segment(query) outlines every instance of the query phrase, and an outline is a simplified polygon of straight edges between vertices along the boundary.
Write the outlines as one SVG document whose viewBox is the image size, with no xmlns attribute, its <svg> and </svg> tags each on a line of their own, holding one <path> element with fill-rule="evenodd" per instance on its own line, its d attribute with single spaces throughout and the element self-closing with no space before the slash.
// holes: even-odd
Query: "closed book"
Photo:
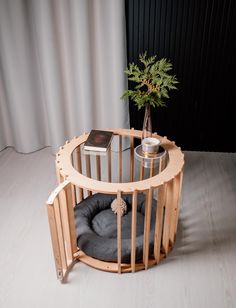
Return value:
<svg viewBox="0 0 236 308">
<path fill-rule="evenodd" d="M 109 148 L 113 135 L 113 133 L 111 132 L 99 130 L 91 130 L 91 131 L 84 145 L 84 149 L 86 150 L 93 151 L 100 151 L 105 152 Z"/>
</svg>

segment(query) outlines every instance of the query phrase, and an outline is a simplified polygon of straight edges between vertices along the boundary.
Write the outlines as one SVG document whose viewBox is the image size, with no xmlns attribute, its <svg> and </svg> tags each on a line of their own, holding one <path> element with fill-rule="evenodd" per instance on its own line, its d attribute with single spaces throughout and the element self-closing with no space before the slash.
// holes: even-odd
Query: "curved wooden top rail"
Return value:
<svg viewBox="0 0 236 308">
<path fill-rule="evenodd" d="M 70 184 L 70 181 L 66 180 L 64 181 L 57 186 L 51 193 L 46 203 L 46 204 L 50 205 L 54 205 L 53 204 L 55 200 L 55 199 L 64 188 L 69 184 Z"/>
<path fill-rule="evenodd" d="M 145 191 L 152 187 L 157 187 L 171 180 L 182 170 L 184 163 L 184 156 L 179 147 L 165 137 L 162 137 L 154 133 L 152 137 L 160 139 L 162 147 L 168 151 L 169 157 L 169 162 L 166 168 L 159 174 L 153 177 L 141 181 L 121 183 L 112 183 L 100 181 L 87 177 L 79 172 L 72 166 L 71 157 L 72 153 L 76 147 L 85 142 L 88 136 L 88 132 L 82 135 L 74 138 L 69 141 L 66 141 L 65 145 L 61 147 L 56 157 L 56 165 L 59 170 L 60 174 L 73 184 L 82 188 L 97 192 L 114 194 L 120 191 L 123 193 L 131 193 L 135 190 L 140 191 Z M 132 136 L 136 138 L 141 138 L 141 131 L 130 129 L 107 129 L 117 135 L 128 136 Z"/>
</svg>

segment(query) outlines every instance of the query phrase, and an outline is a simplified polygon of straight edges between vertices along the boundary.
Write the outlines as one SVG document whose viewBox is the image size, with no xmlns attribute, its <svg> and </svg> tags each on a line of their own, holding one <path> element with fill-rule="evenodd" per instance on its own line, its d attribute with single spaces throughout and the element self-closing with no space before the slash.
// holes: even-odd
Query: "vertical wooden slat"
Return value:
<svg viewBox="0 0 236 308">
<path fill-rule="evenodd" d="M 119 135 L 119 182 L 122 183 L 122 166 L 123 168 L 122 163 L 122 135 Z"/>
<path fill-rule="evenodd" d="M 163 171 L 166 167 L 168 162 L 168 154 L 167 154 L 165 155 L 164 156 L 164 167 L 163 165 L 162 169 Z"/>
<path fill-rule="evenodd" d="M 150 177 L 153 177 L 154 173 L 154 159 L 151 159 L 150 172 Z"/>
<path fill-rule="evenodd" d="M 161 156 L 159 160 L 159 174 L 162 170 L 163 160 L 163 156 Z"/>
<path fill-rule="evenodd" d="M 73 189 L 74 185 L 72 183 L 65 188 L 66 198 L 67 211 L 68 215 L 68 219 L 69 231 L 70 239 L 71 245 L 70 243 L 71 248 L 72 258 L 73 259 L 74 254 L 77 250 L 77 241 L 75 225 L 74 217 L 73 202 L 74 202 L 73 197 Z"/>
<path fill-rule="evenodd" d="M 136 254 L 136 233 L 137 215 L 137 193 L 136 189 L 133 193 L 132 200 L 132 221 L 131 238 L 131 266 L 132 272 L 135 272 Z"/>
<path fill-rule="evenodd" d="M 157 205 L 156 214 L 155 228 L 154 245 L 154 256 L 157 263 L 161 262 L 160 261 L 160 260 L 161 241 L 163 222 L 164 207 L 166 196 L 166 184 L 165 184 L 160 187 L 159 186 L 158 193 Z"/>
<path fill-rule="evenodd" d="M 149 249 L 150 228 L 151 216 L 152 197 L 152 196 L 152 190 L 151 186 L 146 194 L 145 211 L 144 234 L 143 239 L 144 239 L 143 244 L 143 262 L 146 270 L 148 267 Z"/>
<path fill-rule="evenodd" d="M 97 180 L 100 181 L 101 179 L 101 163 L 100 154 L 97 154 L 96 157 L 96 164 L 97 176 Z"/>
<path fill-rule="evenodd" d="M 167 185 L 167 193 L 165 207 L 165 213 L 163 231 L 163 246 L 165 254 L 166 254 L 169 252 L 170 244 L 170 232 L 171 214 L 172 209 L 173 193 L 173 180 L 171 180 Z"/>
<path fill-rule="evenodd" d="M 58 184 L 62 183 L 64 181 L 64 177 L 61 175 L 59 166 L 58 165 L 58 161 L 60 160 L 56 159 L 55 162 L 56 176 Z"/>
<path fill-rule="evenodd" d="M 144 165 L 143 158 L 140 162 L 140 181 L 144 179 Z"/>
<path fill-rule="evenodd" d="M 118 269 L 118 273 L 121 273 L 121 209 L 119 205 L 117 213 L 117 259 Z M 121 194 L 120 190 L 117 194 L 117 198 L 119 199 L 121 198 Z"/>
<path fill-rule="evenodd" d="M 180 207 L 181 191 L 182 190 L 183 174 L 183 169 L 180 174 L 179 187 L 178 196 L 177 207 L 177 211 L 175 225 L 175 238 L 176 236 L 177 229 L 179 216 Z"/>
<path fill-rule="evenodd" d="M 86 173 L 87 177 L 91 178 L 91 166 L 90 155 L 88 154 L 85 155 L 86 163 Z M 89 197 L 90 195 L 91 197 L 92 193 L 89 189 L 87 192 Z"/>
<path fill-rule="evenodd" d="M 108 182 L 111 182 L 112 178 L 111 162 L 111 145 L 108 150 Z"/>
<path fill-rule="evenodd" d="M 72 248 L 71 243 L 70 233 L 69 222 L 68 210 L 67 205 L 67 200 L 65 190 L 62 190 L 59 194 L 58 199 L 59 197 L 59 209 L 62 227 L 63 236 L 66 255 L 67 265 L 72 262 L 73 258 Z"/>
<path fill-rule="evenodd" d="M 52 204 L 48 205 L 47 204 L 48 217 L 50 229 L 52 245 L 53 249 L 55 264 L 56 268 L 57 276 L 58 279 L 62 280 L 63 276 L 63 272 L 62 261 L 60 251 L 58 235 L 56 220 L 55 216 L 54 205 Z"/>
<path fill-rule="evenodd" d="M 60 252 L 62 263 L 62 267 L 64 271 L 66 271 L 68 267 L 67 264 L 66 251 L 65 247 L 65 243 L 63 229 L 62 222 L 60 205 L 58 197 L 56 199 L 55 197 L 54 203 L 55 215 L 57 228 L 59 244 Z"/>
<path fill-rule="evenodd" d="M 75 170 L 78 170 L 78 157 L 77 148 L 75 148 L 75 149 L 72 153 L 71 159 L 72 161 L 72 165 Z M 74 206 L 78 203 L 76 202 L 80 202 L 79 197 L 79 192 L 78 187 L 73 186 L 72 188 L 74 196 L 73 198 L 74 198 L 73 206 Z"/>
<path fill-rule="evenodd" d="M 78 146 L 77 149 L 77 158 L 78 172 L 82 174 L 82 169 L 81 154 L 80 146 Z M 79 187 L 78 190 L 78 197 L 77 202 L 79 202 L 83 200 L 84 198 L 84 194 L 83 189 Z"/>
<path fill-rule="evenodd" d="M 130 135 L 130 181 L 133 182 L 134 176 L 134 138 L 133 134 L 134 128 L 131 128 Z"/>
<path fill-rule="evenodd" d="M 179 197 L 180 183 L 181 173 L 180 173 L 174 178 L 173 183 L 173 200 L 171 216 L 170 234 L 170 241 L 172 246 L 173 246 L 175 238 L 175 231 L 177 215 L 178 201 L 179 203 Z"/>
<path fill-rule="evenodd" d="M 76 191 L 76 187 L 72 184 L 71 183 L 71 187 L 72 199 L 72 205 L 74 208 L 77 203 Z"/>
<path fill-rule="evenodd" d="M 86 161 L 86 173 L 87 177 L 91 178 L 91 168 L 90 155 L 88 154 L 85 155 Z"/>
<path fill-rule="evenodd" d="M 155 158 L 155 164 L 154 162 L 154 158 L 153 161 L 154 165 L 153 166 L 153 171 L 151 176 L 153 176 L 157 174 L 157 161 Z M 157 138 L 157 132 L 154 132 L 153 135 L 153 137 Z"/>
</svg>

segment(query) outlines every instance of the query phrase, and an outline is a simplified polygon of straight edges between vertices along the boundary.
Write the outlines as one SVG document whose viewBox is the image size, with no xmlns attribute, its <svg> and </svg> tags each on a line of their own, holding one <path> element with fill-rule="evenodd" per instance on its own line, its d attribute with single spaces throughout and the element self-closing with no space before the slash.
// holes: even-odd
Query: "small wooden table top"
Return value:
<svg viewBox="0 0 236 308">
<path fill-rule="evenodd" d="M 57 154 L 56 161 L 56 167 L 58 176 L 68 180 L 75 185 L 92 191 L 106 193 L 117 193 L 117 191 L 121 191 L 123 193 L 131 193 L 135 190 L 147 190 L 151 187 L 157 187 L 170 180 L 176 176 L 182 169 L 184 164 L 184 156 L 180 148 L 175 145 L 175 143 L 154 133 L 152 137 L 160 139 L 162 148 L 168 153 L 168 162 L 164 169 L 159 173 L 155 175 L 150 173 L 147 179 L 142 178 L 141 169 L 140 170 L 140 177 L 137 181 L 134 177 L 134 138 L 141 138 L 141 132 L 133 129 L 110 129 L 118 139 L 119 137 L 119 146 L 117 166 L 117 172 L 119 175 L 119 181 L 113 182 L 111 176 L 112 152 L 109 150 L 107 154 L 107 160 L 108 178 L 105 182 L 101 178 L 101 160 L 102 154 L 95 155 L 96 163 L 96 178 L 92 176 L 93 170 L 91 170 L 91 164 L 90 155 L 86 155 L 82 155 L 82 147 L 88 136 L 87 132 L 66 142 L 64 146 L 62 146 Z M 122 151 L 122 139 L 128 137 L 130 141 L 130 169 L 129 167 L 130 178 L 128 182 L 123 180 L 124 166 Z M 85 157 L 85 162 L 82 161 L 83 156 Z"/>
</svg>

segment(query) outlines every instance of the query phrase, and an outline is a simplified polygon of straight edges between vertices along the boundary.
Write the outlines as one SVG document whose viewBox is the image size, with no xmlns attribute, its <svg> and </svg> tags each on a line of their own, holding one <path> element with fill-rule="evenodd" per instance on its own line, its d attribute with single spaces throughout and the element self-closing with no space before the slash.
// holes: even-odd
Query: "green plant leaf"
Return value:
<svg viewBox="0 0 236 308">
<path fill-rule="evenodd" d="M 163 98 L 169 99 L 169 91 L 178 89 L 175 85 L 179 83 L 174 75 L 169 74 L 169 71 L 172 70 L 172 64 L 165 57 L 157 61 L 156 56 L 148 57 L 146 52 L 145 52 L 139 56 L 139 59 L 141 66 L 130 62 L 124 72 L 128 76 L 128 80 L 132 81 L 136 83 L 133 90 L 125 90 L 121 98 L 130 98 L 133 102 L 139 109 L 143 107 L 147 104 L 149 104 L 154 107 L 163 107 L 167 105 L 163 100 Z"/>
</svg>

